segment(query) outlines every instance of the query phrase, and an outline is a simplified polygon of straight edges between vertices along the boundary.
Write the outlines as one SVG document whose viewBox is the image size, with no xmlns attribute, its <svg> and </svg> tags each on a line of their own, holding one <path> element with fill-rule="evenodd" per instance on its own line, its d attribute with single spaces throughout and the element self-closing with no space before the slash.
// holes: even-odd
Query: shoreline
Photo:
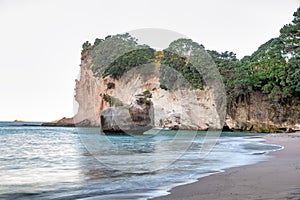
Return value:
<svg viewBox="0 0 300 200">
<path fill-rule="evenodd" d="M 204 177 L 193 183 L 175 187 L 170 190 L 168 195 L 154 198 L 154 200 L 178 200 L 180 199 L 195 200 L 203 199 L 208 200 L 212 199 L 213 200 L 220 199 L 224 200 L 257 199 L 289 199 L 293 200 L 300 199 L 300 132 L 294 133 L 284 133 L 272 134 L 264 136 L 265 142 L 269 144 L 273 144 L 283 146 L 283 149 L 269 153 L 268 156 L 272 156 L 266 161 L 260 162 L 256 164 L 232 168 L 227 169 L 223 172 Z"/>
</svg>

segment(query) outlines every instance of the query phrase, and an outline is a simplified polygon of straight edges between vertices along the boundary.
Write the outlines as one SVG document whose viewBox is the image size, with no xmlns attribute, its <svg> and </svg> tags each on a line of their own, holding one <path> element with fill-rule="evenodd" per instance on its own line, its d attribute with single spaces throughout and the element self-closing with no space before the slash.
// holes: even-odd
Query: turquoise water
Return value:
<svg viewBox="0 0 300 200">
<path fill-rule="evenodd" d="M 217 140 L 205 137 L 208 133 L 200 132 L 194 137 L 189 137 L 190 131 L 150 131 L 147 135 L 138 137 L 128 136 L 100 136 L 98 129 L 85 129 L 54 127 L 24 126 L 20 123 L 1 123 L 0 125 L 0 175 L 1 179 L 0 186 L 0 199 L 115 199 L 144 199 L 167 194 L 167 190 L 175 186 L 192 182 L 204 176 L 222 171 L 227 168 L 252 164 L 268 159 L 267 152 L 277 150 L 282 147 L 262 143 L 263 139 L 257 135 L 241 133 L 223 133 Z M 208 153 L 204 147 L 206 143 L 214 143 L 213 148 Z M 180 133 L 188 137 L 181 137 L 172 143 Z"/>
</svg>

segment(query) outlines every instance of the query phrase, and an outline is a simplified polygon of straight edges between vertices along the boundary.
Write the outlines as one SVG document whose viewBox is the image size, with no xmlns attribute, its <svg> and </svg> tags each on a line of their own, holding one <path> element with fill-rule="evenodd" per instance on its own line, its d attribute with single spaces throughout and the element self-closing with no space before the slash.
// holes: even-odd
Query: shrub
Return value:
<svg viewBox="0 0 300 200">
<path fill-rule="evenodd" d="M 150 94 L 150 91 L 148 90 L 146 90 L 142 93 L 145 95 Z"/>
<path fill-rule="evenodd" d="M 151 100 L 145 100 L 145 104 L 150 106 L 151 104 Z"/>
<path fill-rule="evenodd" d="M 115 84 L 111 82 L 110 81 L 107 85 L 107 89 L 114 89 L 115 88 Z"/>
</svg>

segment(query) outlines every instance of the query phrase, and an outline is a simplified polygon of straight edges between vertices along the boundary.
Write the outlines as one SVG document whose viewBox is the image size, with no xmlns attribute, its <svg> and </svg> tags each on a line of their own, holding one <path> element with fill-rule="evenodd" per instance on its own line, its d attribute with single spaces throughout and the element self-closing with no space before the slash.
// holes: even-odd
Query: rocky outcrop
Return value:
<svg viewBox="0 0 300 200">
<path fill-rule="evenodd" d="M 101 128 L 104 133 L 115 133 L 138 134 L 142 134 L 146 131 L 154 127 L 154 120 L 153 105 L 150 99 L 153 96 L 149 93 L 145 94 L 140 94 L 136 95 L 136 100 L 128 106 L 110 107 L 102 111 L 100 115 L 101 123 Z"/>
<path fill-rule="evenodd" d="M 90 121 L 92 126 L 100 126 L 100 113 L 117 102 L 121 105 L 131 105 L 136 99 L 135 95 L 143 93 L 145 91 L 150 91 L 152 96 L 151 101 L 153 104 L 154 126 L 158 127 L 174 129 L 182 129 L 205 130 L 209 128 L 217 129 L 221 129 L 223 124 L 221 124 L 218 118 L 218 113 L 215 105 L 214 96 L 211 90 L 207 88 L 203 90 L 194 90 L 187 88 L 180 88 L 172 91 L 160 89 L 159 74 L 160 65 L 153 65 L 141 66 L 133 69 L 127 72 L 119 79 L 114 79 L 110 77 L 100 78 L 95 78 L 90 68 L 91 61 L 87 55 L 82 61 L 81 68 L 80 79 L 76 81 L 75 99 L 78 104 L 78 110 L 74 118 L 75 124 L 87 119 Z M 133 120 L 139 112 L 139 106 L 132 105 Z M 116 109 L 105 111 L 110 113 L 121 112 Z"/>
<path fill-rule="evenodd" d="M 90 121 L 88 119 L 82 120 L 84 121 L 77 122 L 75 123 L 73 118 L 69 118 L 63 117 L 62 119 L 53 121 L 53 122 L 42 123 L 41 126 L 51 126 L 68 127 L 90 127 L 92 126 Z"/>
<path fill-rule="evenodd" d="M 254 92 L 247 95 L 241 96 L 237 98 L 228 105 L 227 117 L 224 125 L 233 130 L 251 131 L 260 132 L 280 132 L 293 131 L 300 130 L 300 100 L 294 99 L 289 102 L 285 102 L 273 101 L 266 95 L 259 92 Z"/>
<path fill-rule="evenodd" d="M 73 118 L 69 118 L 63 117 L 62 119 L 56 120 L 55 121 L 41 124 L 41 126 L 55 126 L 70 127 L 74 127 L 75 125 L 74 120 L 73 122 Z"/>
<path fill-rule="evenodd" d="M 80 79 L 76 80 L 75 99 L 78 105 L 75 116 L 72 118 L 74 124 L 80 124 L 83 126 L 93 126 L 100 127 L 101 123 L 104 130 L 108 130 L 120 131 L 120 125 L 127 131 L 135 125 L 137 130 L 147 124 L 145 109 L 136 103 L 136 95 L 141 94 L 145 91 L 151 91 L 151 100 L 153 108 L 153 126 L 158 127 L 172 129 L 184 129 L 201 130 L 222 129 L 223 125 L 228 130 L 267 132 L 275 132 L 293 130 L 300 130 L 300 103 L 295 101 L 284 103 L 271 101 L 268 96 L 256 91 L 246 96 L 241 96 L 227 103 L 227 116 L 224 124 L 220 120 L 215 95 L 211 88 L 207 87 L 203 90 L 199 90 L 187 88 L 179 88 L 175 90 L 165 90 L 160 88 L 159 73 L 160 65 L 150 65 L 134 68 L 127 72 L 120 78 L 114 79 L 109 76 L 102 78 L 96 78 L 91 70 L 92 62 L 92 58 L 87 50 L 82 57 L 80 68 Z M 118 121 L 119 125 L 113 122 Z M 130 110 L 127 106 L 131 105 Z M 128 120 L 132 123 L 127 124 Z M 103 120 L 99 117 L 102 116 Z"/>
<path fill-rule="evenodd" d="M 16 119 L 12 122 L 25 122 L 22 120 Z"/>
<path fill-rule="evenodd" d="M 112 133 L 116 134 L 120 133 L 131 134 L 142 134 L 146 131 L 154 127 L 150 124 L 143 126 L 137 125 L 133 120 L 129 112 L 128 108 L 120 107 L 112 107 L 106 109 L 101 112 L 101 130 L 105 133 Z"/>
</svg>

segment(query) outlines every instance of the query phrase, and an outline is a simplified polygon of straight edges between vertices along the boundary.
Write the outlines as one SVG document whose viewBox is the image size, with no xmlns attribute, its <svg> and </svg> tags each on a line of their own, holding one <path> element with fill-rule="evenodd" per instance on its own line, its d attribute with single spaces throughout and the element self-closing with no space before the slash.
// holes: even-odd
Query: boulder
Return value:
<svg viewBox="0 0 300 200">
<path fill-rule="evenodd" d="M 101 125 L 101 129 L 103 133 L 114 134 L 142 134 L 146 131 L 152 129 L 154 126 L 153 121 L 149 115 L 149 111 L 147 110 L 142 110 L 135 108 L 131 110 L 130 108 L 122 107 L 111 107 L 102 111 L 100 115 Z"/>
</svg>

